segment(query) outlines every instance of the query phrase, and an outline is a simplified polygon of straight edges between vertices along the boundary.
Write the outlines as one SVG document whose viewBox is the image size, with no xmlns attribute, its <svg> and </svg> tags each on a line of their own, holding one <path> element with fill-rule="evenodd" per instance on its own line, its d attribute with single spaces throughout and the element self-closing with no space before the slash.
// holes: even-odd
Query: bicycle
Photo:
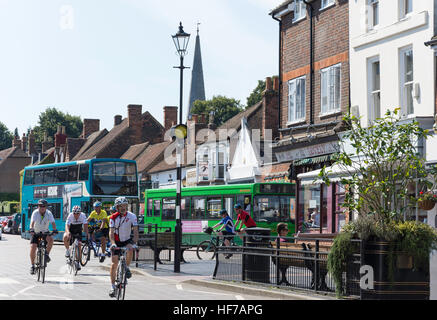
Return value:
<svg viewBox="0 0 437 320">
<path fill-rule="evenodd" d="M 99 257 L 100 249 L 101 246 L 99 242 L 94 241 L 90 238 L 87 242 L 82 248 L 81 253 L 82 253 L 80 261 L 81 266 L 85 266 L 90 259 L 91 257 L 91 251 L 95 252 L 94 253 L 94 257 Z M 110 246 L 110 242 L 108 241 L 105 254 L 109 257 L 111 256 Z"/>
<path fill-rule="evenodd" d="M 127 282 L 126 272 L 127 270 L 126 253 L 129 249 L 130 248 L 122 247 L 115 247 L 114 250 L 120 250 L 119 261 L 116 272 L 115 289 L 115 296 L 117 300 L 124 300 Z"/>
<path fill-rule="evenodd" d="M 78 270 L 78 266 L 81 259 L 77 256 L 80 254 L 79 249 L 79 241 L 78 237 L 73 237 L 75 238 L 73 243 L 71 247 L 71 251 L 69 256 L 67 259 L 67 264 L 70 274 L 73 273 L 76 277 Z"/>
<path fill-rule="evenodd" d="M 38 237 L 37 251 L 35 267 L 37 276 L 37 280 L 39 283 L 40 279 L 42 283 L 45 283 L 45 271 L 47 266 L 46 255 L 47 244 L 46 237 L 58 233 L 56 232 L 42 232 L 35 235 Z"/>
<path fill-rule="evenodd" d="M 211 260 L 215 258 L 217 254 L 217 247 L 221 245 L 224 245 L 224 236 L 212 236 L 211 240 L 206 240 L 199 243 L 197 247 L 196 252 L 197 255 L 200 260 Z M 210 227 L 204 228 L 204 232 L 211 235 L 215 231 Z M 231 241 L 231 246 L 235 246 L 235 243 L 233 238 Z"/>
</svg>

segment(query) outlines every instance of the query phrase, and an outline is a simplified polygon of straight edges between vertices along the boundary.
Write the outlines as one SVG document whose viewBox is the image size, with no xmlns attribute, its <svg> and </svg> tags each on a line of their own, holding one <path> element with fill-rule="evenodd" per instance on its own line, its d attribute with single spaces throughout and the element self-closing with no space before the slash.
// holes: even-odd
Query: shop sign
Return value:
<svg viewBox="0 0 437 320">
<path fill-rule="evenodd" d="M 323 155 L 335 153 L 339 151 L 339 144 L 337 140 L 333 142 L 325 143 L 307 147 L 289 150 L 281 152 L 276 152 L 276 156 L 279 162 L 291 161 L 301 159 L 310 158 Z"/>
</svg>

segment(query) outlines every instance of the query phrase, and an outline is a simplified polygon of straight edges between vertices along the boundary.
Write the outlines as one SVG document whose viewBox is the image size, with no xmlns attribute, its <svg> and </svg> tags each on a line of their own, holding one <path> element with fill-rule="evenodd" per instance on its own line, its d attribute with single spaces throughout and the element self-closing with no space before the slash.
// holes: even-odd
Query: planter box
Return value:
<svg viewBox="0 0 437 320">
<path fill-rule="evenodd" d="M 394 259 L 395 265 L 393 275 L 393 282 L 390 281 L 389 274 L 389 266 L 388 262 L 389 248 L 390 243 L 386 241 L 378 240 L 369 241 L 364 244 L 364 264 L 373 267 L 374 273 L 374 290 L 368 290 L 361 289 L 361 298 L 364 300 L 429 300 L 430 292 L 430 284 L 429 263 L 423 269 L 413 270 L 413 258 L 402 252 L 394 252 Z"/>
</svg>

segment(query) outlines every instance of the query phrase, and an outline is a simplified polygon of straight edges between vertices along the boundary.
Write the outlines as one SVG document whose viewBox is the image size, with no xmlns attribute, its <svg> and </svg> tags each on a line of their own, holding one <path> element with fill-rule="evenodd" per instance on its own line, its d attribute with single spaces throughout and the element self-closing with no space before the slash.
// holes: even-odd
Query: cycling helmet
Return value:
<svg viewBox="0 0 437 320">
<path fill-rule="evenodd" d="M 114 206 L 113 206 L 110 208 L 112 209 L 110 210 L 115 212 L 116 211 L 116 207 Z"/>
<path fill-rule="evenodd" d="M 38 206 L 39 205 L 47 206 L 48 202 L 44 199 L 40 199 L 38 202 Z"/>
<path fill-rule="evenodd" d="M 72 213 L 80 213 L 82 211 L 80 206 L 76 205 L 77 206 L 74 206 L 72 211 L 74 212 Z"/>
<path fill-rule="evenodd" d="M 227 210 L 225 209 L 221 209 L 220 211 L 220 215 L 221 215 L 225 213 L 227 214 Z"/>
<path fill-rule="evenodd" d="M 114 206 L 117 207 L 118 205 L 127 204 L 128 204 L 128 200 L 124 197 L 120 197 L 116 198 L 114 202 Z"/>
<path fill-rule="evenodd" d="M 94 208 L 99 207 L 103 206 L 102 205 L 102 203 L 98 201 L 97 201 L 95 202 L 94 202 L 93 206 Z"/>
<path fill-rule="evenodd" d="M 241 204 L 238 203 L 234 205 L 234 208 L 237 209 L 241 209 L 242 208 Z"/>
</svg>

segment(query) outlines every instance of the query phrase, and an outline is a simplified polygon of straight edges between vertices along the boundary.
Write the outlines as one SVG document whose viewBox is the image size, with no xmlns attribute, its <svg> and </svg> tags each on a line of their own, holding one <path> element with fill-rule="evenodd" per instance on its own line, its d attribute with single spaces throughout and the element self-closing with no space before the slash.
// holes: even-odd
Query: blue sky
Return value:
<svg viewBox="0 0 437 320">
<path fill-rule="evenodd" d="M 192 67 L 197 22 L 201 22 L 200 33 L 206 96 L 207 100 L 219 94 L 238 99 L 245 105 L 246 98 L 257 85 L 257 81 L 278 73 L 278 23 L 267 14 L 283 0 L 159 0 L 0 0 L 0 119 L 12 132 L 16 126 L 21 134 L 29 128 L 37 125 L 38 115 L 48 107 L 55 107 L 61 111 L 85 118 L 99 118 L 101 128 L 112 128 L 114 115 L 119 114 L 126 118 L 128 104 L 140 104 L 162 123 L 163 117 L 163 106 L 179 106 L 179 70 L 172 68 L 180 63 L 170 36 L 178 31 L 179 20 L 183 23 L 185 32 L 192 33 L 184 65 Z M 183 106 L 185 119 L 191 76 L 191 68 L 184 71 L 184 93 Z"/>
</svg>

